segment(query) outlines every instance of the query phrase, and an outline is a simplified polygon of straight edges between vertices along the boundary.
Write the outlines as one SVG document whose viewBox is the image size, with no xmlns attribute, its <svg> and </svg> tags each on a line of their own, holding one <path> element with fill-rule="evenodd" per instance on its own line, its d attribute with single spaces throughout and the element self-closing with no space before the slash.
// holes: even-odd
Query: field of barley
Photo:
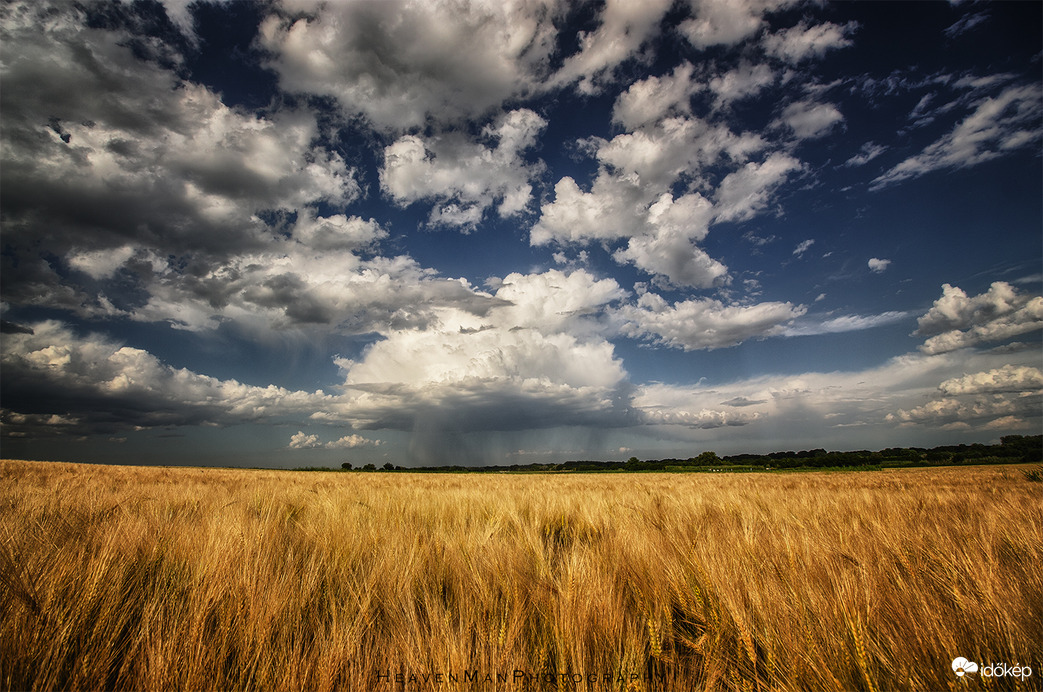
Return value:
<svg viewBox="0 0 1043 692">
<path fill-rule="evenodd" d="M 1043 654 L 1043 483 L 1029 481 L 1019 466 L 796 474 L 465 475 L 126 467 L 3 461 L 0 465 L 0 680 L 3 689 L 266 690 L 915 690 L 1039 688 Z M 1029 680 L 954 674 L 949 664 L 956 658 L 1032 666 Z"/>
</svg>

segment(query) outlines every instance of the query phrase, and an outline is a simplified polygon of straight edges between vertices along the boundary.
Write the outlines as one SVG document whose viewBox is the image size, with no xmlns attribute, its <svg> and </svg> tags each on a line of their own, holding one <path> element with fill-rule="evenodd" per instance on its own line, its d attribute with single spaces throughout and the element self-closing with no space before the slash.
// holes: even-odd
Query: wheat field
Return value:
<svg viewBox="0 0 1043 692">
<path fill-rule="evenodd" d="M 5 461 L 0 462 L 0 683 L 5 689 L 264 690 L 854 690 L 1031 689 L 1039 684 L 1043 621 L 1043 484 L 1029 481 L 1017 466 L 799 474 L 467 475 L 125 467 Z M 1033 666 L 1034 678 L 956 678 L 949 665 L 955 657 Z"/>
</svg>

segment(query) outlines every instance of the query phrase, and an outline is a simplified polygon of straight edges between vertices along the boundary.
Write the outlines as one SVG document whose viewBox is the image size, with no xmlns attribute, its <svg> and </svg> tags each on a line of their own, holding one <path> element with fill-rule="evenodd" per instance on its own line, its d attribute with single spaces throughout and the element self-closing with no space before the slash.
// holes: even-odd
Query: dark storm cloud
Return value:
<svg viewBox="0 0 1043 692">
<path fill-rule="evenodd" d="M 0 320 L 0 333 L 9 334 L 34 334 L 33 330 L 29 327 L 25 326 L 5 320 Z"/>
<path fill-rule="evenodd" d="M 24 249 L 43 242 L 53 253 L 73 249 L 113 247 L 130 241 L 165 252 L 205 252 L 220 255 L 263 244 L 270 232 L 255 214 L 262 209 L 297 206 L 320 201 L 342 202 L 358 197 L 359 188 L 340 156 L 310 146 L 318 128 L 313 115 L 289 111 L 268 120 L 227 108 L 207 89 L 181 81 L 175 73 L 136 57 L 126 44 L 127 32 L 84 27 L 85 17 L 72 6 L 46 12 L 35 5 L 6 5 L 3 32 L 5 47 L 2 101 L 5 158 L 0 189 L 7 243 Z"/>
<path fill-rule="evenodd" d="M 450 388 L 432 386 L 418 389 L 399 386 L 381 387 L 356 387 L 372 396 L 373 405 L 362 404 L 351 408 L 358 428 L 371 430 L 388 429 L 408 431 L 426 431 L 430 437 L 435 430 L 445 434 L 485 431 L 514 431 L 551 428 L 563 426 L 588 426 L 600 428 L 625 427 L 642 423 L 640 415 L 628 407 L 627 385 L 617 391 L 607 389 L 593 394 L 588 390 L 528 386 L 475 380 L 456 383 Z"/>
<path fill-rule="evenodd" d="M 232 380 L 221 380 L 163 364 L 151 354 L 93 333 L 81 336 L 56 321 L 36 323 L 31 329 L 3 336 L 2 362 L 4 375 L 0 383 L 0 398 L 4 402 L 4 435 L 19 436 L 39 428 L 58 434 L 108 434 L 124 430 L 167 426 L 226 425 L 259 420 L 275 420 L 288 415 L 298 416 L 328 405 L 332 398 L 320 393 L 293 391 L 273 386 L 255 387 Z"/>
</svg>

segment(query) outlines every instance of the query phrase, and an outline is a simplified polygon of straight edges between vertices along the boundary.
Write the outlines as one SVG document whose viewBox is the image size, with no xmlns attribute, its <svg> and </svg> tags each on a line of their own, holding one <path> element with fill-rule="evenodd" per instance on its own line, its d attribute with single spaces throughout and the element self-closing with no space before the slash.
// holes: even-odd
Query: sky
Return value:
<svg viewBox="0 0 1043 692">
<path fill-rule="evenodd" d="M 96 462 L 285 467 L 359 465 L 518 464 L 814 449 L 849 450 L 998 441 L 1001 435 L 1043 432 L 1043 78 L 1043 2 L 816 3 L 793 0 L 516 0 L 185 2 L 15 2 L 0 8 L 0 318 L 0 437 L 3 457 Z"/>
</svg>

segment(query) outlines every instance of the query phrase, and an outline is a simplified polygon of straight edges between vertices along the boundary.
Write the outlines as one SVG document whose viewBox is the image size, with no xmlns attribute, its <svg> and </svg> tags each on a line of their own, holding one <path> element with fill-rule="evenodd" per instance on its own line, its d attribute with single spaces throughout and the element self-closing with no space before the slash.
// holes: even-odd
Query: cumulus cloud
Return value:
<svg viewBox="0 0 1043 692">
<path fill-rule="evenodd" d="M 994 282 L 986 293 L 970 297 L 960 288 L 944 283 L 942 297 L 936 300 L 931 309 L 919 319 L 916 334 L 929 337 L 920 348 L 926 353 L 942 353 L 989 342 L 1000 341 L 1043 328 L 1043 298 L 1018 291 L 1007 282 Z"/>
<path fill-rule="evenodd" d="M 553 200 L 542 205 L 540 218 L 529 233 L 532 245 L 603 242 L 629 238 L 627 247 L 613 254 L 618 262 L 628 262 L 679 285 L 709 286 L 725 275 L 726 269 L 693 244 L 705 238 L 710 221 L 752 217 L 768 200 L 771 187 L 785 177 L 786 171 L 798 165 L 795 159 L 781 154 L 769 156 L 763 163 L 754 163 L 724 179 L 718 189 L 717 205 L 712 208 L 698 192 L 675 197 L 669 191 L 680 176 L 693 174 L 723 159 L 741 162 L 766 145 L 756 135 L 737 135 L 722 125 L 713 125 L 701 119 L 671 116 L 633 132 L 594 142 L 600 169 L 589 191 L 583 191 L 572 177 L 563 177 L 555 186 Z"/>
<path fill-rule="evenodd" d="M 567 58 L 562 66 L 551 78 L 550 84 L 562 84 L 579 80 L 578 88 L 581 92 L 592 93 L 597 90 L 599 78 L 628 58 L 638 54 L 643 44 L 657 33 L 663 16 L 672 4 L 671 0 L 652 0 L 636 3 L 625 0 L 608 0 L 599 17 L 600 21 L 596 29 L 580 36 L 580 51 Z"/>
<path fill-rule="evenodd" d="M 624 297 L 624 292 L 610 279 L 599 280 L 583 270 L 567 273 L 554 269 L 540 274 L 513 274 L 492 282 L 499 305 L 481 317 L 453 309 L 440 310 L 437 322 L 424 329 L 401 329 L 386 331 L 384 339 L 369 346 L 358 359 L 337 361 L 344 372 L 345 401 L 332 415 L 348 417 L 359 427 L 458 432 L 539 428 L 573 425 L 607 426 L 621 423 L 627 415 L 626 372 L 603 333 L 601 314 L 605 306 Z"/>
<path fill-rule="evenodd" d="M 356 434 L 350 434 L 327 443 L 327 447 L 333 449 L 348 449 L 369 446 L 380 446 L 381 440 L 372 440 Z"/>
<path fill-rule="evenodd" d="M 612 120 L 631 131 L 673 115 L 691 114 L 691 97 L 702 88 L 693 80 L 694 68 L 691 63 L 685 62 L 675 68 L 672 73 L 660 77 L 654 76 L 635 82 L 618 97 L 613 108 Z"/>
<path fill-rule="evenodd" d="M 302 431 L 297 431 L 291 438 L 287 448 L 294 449 L 315 449 L 319 448 L 332 449 L 350 449 L 369 446 L 380 446 L 381 440 L 371 440 L 360 435 L 354 434 L 347 435 L 333 441 L 323 443 L 317 434 L 307 434 Z"/>
<path fill-rule="evenodd" d="M 519 109 L 503 115 L 483 131 L 483 138 L 497 141 L 492 147 L 473 142 L 461 133 L 449 133 L 426 139 L 413 135 L 406 135 L 384 149 L 384 165 L 380 172 L 381 188 L 402 205 L 425 199 L 437 202 L 429 217 L 432 223 L 472 229 L 498 199 L 497 212 L 502 217 L 509 217 L 526 209 L 532 195 L 532 179 L 542 171 L 542 164 L 527 164 L 522 153 L 534 144 L 546 121 L 531 110 Z"/>
<path fill-rule="evenodd" d="M 885 420 L 905 426 L 926 425 L 954 430 L 986 429 L 991 430 L 1019 430 L 1043 415 L 1043 375 L 1026 349 L 993 349 L 979 353 L 969 350 L 956 359 L 951 355 L 952 351 L 985 342 L 1003 339 L 1043 327 L 1043 299 L 1020 294 L 1004 282 L 995 282 L 986 293 L 971 298 L 960 289 L 947 284 L 943 286 L 943 295 L 919 321 L 918 335 L 932 335 L 920 348 L 923 363 L 949 363 L 948 370 L 964 370 L 945 377 L 933 392 L 925 393 L 926 403 L 896 408 Z"/>
<path fill-rule="evenodd" d="M 759 136 L 748 134 L 736 135 L 724 124 L 714 124 L 700 118 L 670 117 L 658 122 L 653 126 L 630 133 L 618 135 L 611 140 L 598 144 L 597 157 L 600 163 L 621 176 L 634 175 L 634 182 L 647 190 L 658 192 L 665 186 L 669 186 L 683 173 L 696 171 L 715 162 L 723 156 L 735 161 L 745 161 L 752 153 L 762 150 L 766 144 Z"/>
<path fill-rule="evenodd" d="M 448 306 L 481 315 L 498 302 L 464 281 L 441 278 L 406 256 L 363 259 L 352 251 L 314 249 L 293 240 L 284 240 L 261 252 L 245 252 L 221 262 L 200 262 L 183 266 L 179 263 L 156 259 L 147 280 L 148 299 L 126 313 L 132 320 L 153 322 L 166 321 L 180 328 L 198 331 L 214 329 L 229 320 L 249 329 L 288 329 L 318 325 L 344 333 L 365 333 L 390 328 L 421 327 L 434 319 L 433 309 Z"/>
<path fill-rule="evenodd" d="M 704 49 L 710 46 L 723 44 L 728 45 L 735 44 L 757 33 L 764 25 L 763 15 L 767 12 L 782 8 L 792 3 L 786 0 L 689 0 L 692 9 L 693 17 L 681 23 L 679 28 L 683 35 L 697 48 Z"/>
<path fill-rule="evenodd" d="M 555 189 L 555 201 L 543 207 L 543 215 L 531 231 L 530 240 L 533 245 L 597 242 L 606 242 L 628 237 L 627 245 L 614 251 L 612 257 L 619 263 L 632 263 L 641 269 L 674 285 L 706 288 L 728 282 L 727 268 L 696 245 L 706 237 L 714 212 L 714 206 L 698 193 L 690 193 L 676 199 L 666 191 L 649 204 L 640 189 L 613 176 L 599 177 L 591 192 L 582 192 L 571 178 L 561 179 Z"/>
<path fill-rule="evenodd" d="M 775 82 L 777 76 L 767 64 L 756 64 L 744 61 L 736 68 L 724 73 L 710 78 L 708 86 L 710 90 L 715 96 L 715 106 L 722 107 L 755 95 Z"/>
<path fill-rule="evenodd" d="M 979 427 L 993 429 L 1003 428 L 1018 429 L 1026 418 L 1039 418 L 1043 397 L 1038 393 L 1024 393 L 1024 395 L 998 394 L 963 397 L 946 397 L 935 399 L 923 405 L 909 409 L 901 409 L 887 416 L 887 421 L 910 425 L 956 426 Z"/>
<path fill-rule="evenodd" d="M 996 369 L 985 372 L 981 372 L 950 379 L 943 382 L 939 386 L 939 391 L 947 396 L 996 392 L 1017 392 L 1043 389 L 1043 373 L 1039 368 L 1028 366 L 1017 366 L 1009 364 Z"/>
<path fill-rule="evenodd" d="M 971 297 L 960 288 L 946 283 L 942 287 L 942 296 L 935 301 L 929 311 L 918 319 L 918 328 L 916 333 L 923 336 L 929 336 L 956 329 L 963 329 L 990 321 L 1012 312 L 1025 303 L 1026 296 L 1006 282 L 994 282 L 986 293 Z"/>
<path fill-rule="evenodd" d="M 750 305 L 726 305 L 719 300 L 707 298 L 683 300 L 671 305 L 660 295 L 649 292 L 642 295 L 635 305 L 624 305 L 615 313 L 622 322 L 621 330 L 623 334 L 636 338 L 645 338 L 660 344 L 685 350 L 713 349 L 734 346 L 748 339 L 782 335 L 788 323 L 805 313 L 806 308 L 786 302 L 769 302 Z"/>
<path fill-rule="evenodd" d="M 296 220 L 292 227 L 292 236 L 299 244 L 318 250 L 328 251 L 370 249 L 379 241 L 387 237 L 388 233 L 374 218 L 365 220 L 357 216 L 347 216 L 343 214 L 335 214 L 318 217 L 313 209 L 305 208 L 300 211 Z"/>
<path fill-rule="evenodd" d="M 657 383 L 636 386 L 631 405 L 647 419 L 659 418 L 664 424 L 683 426 L 685 416 L 674 413 L 689 412 L 690 420 L 721 421 L 725 426 L 740 425 L 732 439 L 741 441 L 740 448 L 747 448 L 751 439 L 766 439 L 774 449 L 806 444 L 809 438 L 848 449 L 857 437 L 869 444 L 883 436 L 898 440 L 906 428 L 913 433 L 922 426 L 951 429 L 1016 430 L 1039 424 L 1043 410 L 1041 387 L 1032 354 L 1023 354 L 1023 362 L 1009 362 L 1010 354 L 980 353 L 957 358 L 950 354 L 930 355 L 919 353 L 897 356 L 878 366 L 854 371 L 810 372 L 788 375 L 772 374 L 712 384 L 685 385 Z M 729 440 L 726 430 L 719 430 L 716 440 Z M 978 372 L 973 376 L 960 375 L 968 368 Z M 700 439 L 690 435 L 680 439 Z"/>
<path fill-rule="evenodd" d="M 305 434 L 303 431 L 299 431 L 292 435 L 288 447 L 292 449 L 309 449 L 318 448 L 322 446 L 317 435 L 313 434 Z"/>
<path fill-rule="evenodd" d="M 283 90 L 333 96 L 347 114 L 362 114 L 377 128 L 399 131 L 423 125 L 429 117 L 440 123 L 457 122 L 484 115 L 510 98 L 531 92 L 547 74 L 556 34 L 554 23 L 559 13 L 555 2 L 436 2 L 410 3 L 406 1 L 333 3 L 305 0 L 286 0 L 282 10 L 262 22 L 259 43 L 271 53 L 270 67 L 277 72 Z"/>
<path fill-rule="evenodd" d="M 128 245 L 118 248 L 95 250 L 84 250 L 76 251 L 69 255 L 67 261 L 73 269 L 83 272 L 94 279 L 102 279 L 110 277 L 130 259 L 135 253 L 135 247 Z"/>
<path fill-rule="evenodd" d="M 616 251 L 613 256 L 619 263 L 630 262 L 674 285 L 706 288 L 729 282 L 727 267 L 694 244 L 705 237 L 713 211 L 711 204 L 697 193 L 686 195 L 676 200 L 667 192 L 648 209 L 647 224 L 642 232 L 630 238 L 626 247 Z"/>
<path fill-rule="evenodd" d="M 891 260 L 887 259 L 874 258 L 869 259 L 867 263 L 870 270 L 875 273 L 881 273 L 885 271 L 891 263 Z"/>
<path fill-rule="evenodd" d="M 640 189 L 633 185 L 613 177 L 605 175 L 597 178 L 589 192 L 583 191 L 571 176 L 562 177 L 555 185 L 553 200 L 542 205 L 540 218 L 530 231 L 530 241 L 533 246 L 540 246 L 552 243 L 565 244 L 615 240 L 633 233 L 642 219 L 642 197 Z"/>
<path fill-rule="evenodd" d="M 903 161 L 875 179 L 871 189 L 877 189 L 940 169 L 957 169 L 969 167 L 991 160 L 1011 151 L 1028 147 L 1038 147 L 1041 135 L 1040 119 L 1043 114 L 1040 85 L 1011 85 L 995 96 L 987 96 L 973 103 L 974 111 L 945 135 L 925 148 L 922 152 Z"/>
<path fill-rule="evenodd" d="M 656 279 L 669 284 L 699 288 L 708 288 L 729 282 L 728 269 L 723 263 L 711 257 L 682 234 L 674 231 L 665 231 L 653 234 L 643 234 L 630 239 L 626 247 L 617 250 L 612 257 L 620 262 L 631 262 L 642 269 L 655 275 Z"/>
</svg>

